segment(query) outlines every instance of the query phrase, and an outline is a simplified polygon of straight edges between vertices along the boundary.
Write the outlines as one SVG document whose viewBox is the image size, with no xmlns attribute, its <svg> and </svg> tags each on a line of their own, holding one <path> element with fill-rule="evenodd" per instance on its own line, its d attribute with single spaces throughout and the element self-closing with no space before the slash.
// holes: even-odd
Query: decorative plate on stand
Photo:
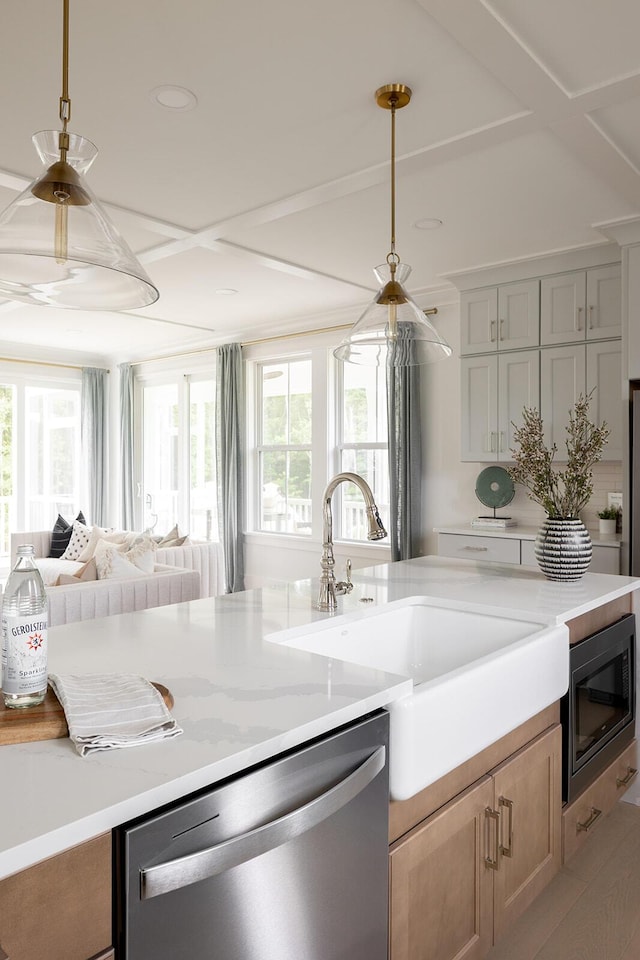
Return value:
<svg viewBox="0 0 640 960">
<path fill-rule="evenodd" d="M 504 507 L 513 500 L 515 493 L 515 487 L 514 483 L 506 470 L 497 466 L 490 466 L 481 471 L 476 480 L 475 492 L 477 497 L 485 506 L 493 508 L 495 517 L 496 509 Z"/>
</svg>

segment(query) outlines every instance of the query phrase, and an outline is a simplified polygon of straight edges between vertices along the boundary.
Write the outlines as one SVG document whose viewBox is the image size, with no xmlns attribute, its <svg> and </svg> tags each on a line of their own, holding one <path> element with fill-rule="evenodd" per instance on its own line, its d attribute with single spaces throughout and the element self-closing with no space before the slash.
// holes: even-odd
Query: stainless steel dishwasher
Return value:
<svg viewBox="0 0 640 960">
<path fill-rule="evenodd" d="M 129 823 L 115 831 L 116 960 L 386 960 L 388 900 L 388 715 L 381 711 L 332 734 L 148 816 Z"/>
</svg>

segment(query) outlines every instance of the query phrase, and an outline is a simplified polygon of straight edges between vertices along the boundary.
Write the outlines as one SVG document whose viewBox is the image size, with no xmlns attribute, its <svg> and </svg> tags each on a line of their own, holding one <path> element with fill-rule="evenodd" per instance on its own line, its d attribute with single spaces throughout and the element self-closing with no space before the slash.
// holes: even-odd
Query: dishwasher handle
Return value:
<svg viewBox="0 0 640 960">
<path fill-rule="evenodd" d="M 140 897 L 144 900 L 184 887 L 200 880 L 212 877 L 276 848 L 308 831 L 338 811 L 366 788 L 384 768 L 386 759 L 386 749 L 381 745 L 369 758 L 344 779 L 324 793 L 282 817 L 209 848 L 140 870 Z"/>
</svg>

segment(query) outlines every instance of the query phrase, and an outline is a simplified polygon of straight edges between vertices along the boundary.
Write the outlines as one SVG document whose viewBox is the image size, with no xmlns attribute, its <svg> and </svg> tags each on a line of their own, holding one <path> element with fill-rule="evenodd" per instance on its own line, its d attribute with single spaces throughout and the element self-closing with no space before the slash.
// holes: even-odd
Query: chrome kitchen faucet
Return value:
<svg viewBox="0 0 640 960">
<path fill-rule="evenodd" d="M 355 473 L 341 472 L 330 480 L 323 494 L 323 548 L 321 562 L 320 588 L 316 608 L 323 611 L 334 611 L 337 607 L 337 596 L 351 592 L 353 585 L 348 571 L 347 581 L 336 581 L 334 574 L 335 561 L 333 550 L 331 497 L 340 483 L 351 482 L 358 486 L 364 497 L 368 524 L 367 540 L 378 540 L 387 536 L 370 488 L 364 479 Z"/>
</svg>

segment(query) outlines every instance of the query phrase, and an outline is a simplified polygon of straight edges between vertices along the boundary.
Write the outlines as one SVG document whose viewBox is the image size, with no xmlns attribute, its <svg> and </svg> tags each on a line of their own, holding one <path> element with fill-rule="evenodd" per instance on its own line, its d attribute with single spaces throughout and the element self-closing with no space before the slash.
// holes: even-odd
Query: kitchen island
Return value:
<svg viewBox="0 0 640 960">
<path fill-rule="evenodd" d="M 3 788 L 0 804 L 0 879 L 131 819 L 274 756 L 411 693 L 412 680 L 365 667 L 339 662 L 264 640 L 265 636 L 332 616 L 314 609 L 317 581 L 306 580 L 135 613 L 70 624 L 50 630 L 50 671 L 57 673 L 137 673 L 167 686 L 176 700 L 172 712 L 184 732 L 180 737 L 147 746 L 115 750 L 80 758 L 68 738 L 1 747 Z M 339 615 L 415 595 L 426 596 L 464 610 L 473 608 L 498 615 L 526 615 L 542 623 L 564 623 L 639 589 L 640 579 L 590 574 L 575 583 L 561 584 L 546 580 L 540 573 L 498 565 L 431 557 L 391 564 L 383 564 L 355 571 L 353 593 L 340 599 Z"/>
</svg>

